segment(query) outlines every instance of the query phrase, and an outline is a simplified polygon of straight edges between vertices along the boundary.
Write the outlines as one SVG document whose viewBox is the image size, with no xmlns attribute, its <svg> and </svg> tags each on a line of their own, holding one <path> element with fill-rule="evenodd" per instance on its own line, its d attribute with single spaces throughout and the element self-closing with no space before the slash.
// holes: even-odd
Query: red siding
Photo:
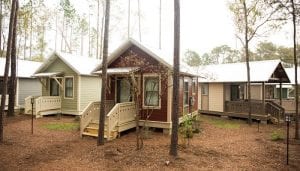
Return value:
<svg viewBox="0 0 300 171">
<path fill-rule="evenodd" d="M 122 54 L 114 61 L 110 64 L 109 64 L 108 68 L 125 67 L 140 67 L 141 69 L 140 74 L 136 74 L 138 75 L 148 73 L 157 73 L 161 74 L 161 108 L 159 109 L 150 109 L 142 110 L 142 119 L 146 119 L 147 115 L 151 117 L 147 118 L 152 121 L 167 121 L 167 99 L 168 95 L 167 90 L 168 86 L 167 77 L 167 68 L 162 66 L 159 62 L 137 47 L 136 46 L 132 46 Z M 143 89 L 142 84 L 143 80 L 141 77 L 141 85 L 140 87 L 142 91 Z M 141 104 L 142 106 L 142 102 L 141 100 Z"/>
</svg>

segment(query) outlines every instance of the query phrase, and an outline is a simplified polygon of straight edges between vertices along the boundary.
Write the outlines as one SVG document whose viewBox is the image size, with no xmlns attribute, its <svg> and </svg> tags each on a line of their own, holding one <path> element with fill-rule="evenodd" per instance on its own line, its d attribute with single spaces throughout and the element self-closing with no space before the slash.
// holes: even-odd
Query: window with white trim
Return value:
<svg viewBox="0 0 300 171">
<path fill-rule="evenodd" d="M 158 107 L 160 106 L 159 97 L 160 86 L 159 85 L 159 77 L 157 76 L 147 76 L 145 77 L 144 78 L 144 106 L 154 107 Z"/>
<path fill-rule="evenodd" d="M 184 104 L 185 106 L 189 104 L 188 100 L 189 94 L 189 86 L 188 82 L 184 82 L 184 93 L 183 98 Z"/>
<path fill-rule="evenodd" d="M 65 97 L 68 98 L 73 98 L 73 77 L 65 77 Z"/>
<path fill-rule="evenodd" d="M 59 96 L 59 85 L 55 79 L 51 78 L 50 81 L 50 96 Z"/>
</svg>

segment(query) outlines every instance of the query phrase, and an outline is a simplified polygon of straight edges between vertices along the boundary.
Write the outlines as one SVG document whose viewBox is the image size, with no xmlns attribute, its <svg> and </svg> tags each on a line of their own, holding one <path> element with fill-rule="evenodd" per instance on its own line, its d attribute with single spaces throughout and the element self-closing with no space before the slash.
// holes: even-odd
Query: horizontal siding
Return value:
<svg viewBox="0 0 300 171">
<path fill-rule="evenodd" d="M 100 101 L 101 93 L 101 81 L 100 77 L 95 77 L 81 76 L 80 79 L 80 108 L 81 112 L 90 102 L 96 101 Z"/>
<path fill-rule="evenodd" d="M 224 87 L 222 83 L 211 83 L 213 84 L 209 84 L 209 109 L 210 111 L 214 111 L 223 112 L 224 108 Z"/>
<path fill-rule="evenodd" d="M 42 86 L 40 82 L 36 79 L 20 78 L 18 82 L 19 83 L 18 87 L 19 87 L 18 93 L 19 93 L 18 101 L 19 105 L 24 106 L 25 98 L 29 96 L 40 96 L 42 93 Z"/>
<path fill-rule="evenodd" d="M 78 110 L 77 102 L 78 98 L 78 76 L 76 72 L 75 72 L 60 59 L 58 57 L 49 67 L 42 71 L 40 72 L 62 72 L 64 76 L 73 76 L 74 78 L 74 97 L 71 99 L 65 99 L 64 96 L 64 87 L 60 90 L 60 94 L 62 101 L 62 111 L 66 111 L 77 112 Z M 47 88 L 43 87 L 42 91 L 43 95 L 42 93 L 43 96 L 48 96 L 49 94 L 49 79 L 47 79 Z"/>
</svg>

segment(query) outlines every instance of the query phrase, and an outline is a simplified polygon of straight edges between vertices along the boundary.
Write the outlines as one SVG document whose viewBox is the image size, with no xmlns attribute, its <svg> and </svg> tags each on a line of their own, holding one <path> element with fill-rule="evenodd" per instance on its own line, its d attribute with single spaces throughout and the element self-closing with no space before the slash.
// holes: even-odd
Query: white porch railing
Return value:
<svg viewBox="0 0 300 171">
<path fill-rule="evenodd" d="M 131 102 L 127 102 L 123 103 L 117 103 L 107 115 L 106 117 L 107 125 L 107 135 L 110 135 L 113 129 L 117 126 L 127 122 L 132 121 L 135 119 L 136 111 L 136 107 L 135 103 Z M 110 140 L 110 136 L 107 136 L 107 140 Z"/>
<path fill-rule="evenodd" d="M 90 102 L 85 109 L 81 112 L 80 129 L 80 134 L 81 136 L 84 130 L 92 120 L 96 121 L 99 120 L 100 110 L 100 101 L 95 101 L 97 102 Z M 110 100 L 107 100 L 106 102 L 106 106 L 105 113 L 107 113 L 112 109 L 114 105 L 114 101 Z"/>
<path fill-rule="evenodd" d="M 114 105 L 113 101 L 107 101 L 106 104 L 106 111 L 105 111 L 107 114 L 105 119 L 106 125 L 106 130 L 107 140 L 110 140 L 110 136 L 115 127 L 131 121 L 135 120 L 136 111 L 136 107 L 134 102 L 132 102 L 118 103 Z M 99 120 L 100 106 L 100 102 L 91 102 L 84 110 L 81 114 L 80 131 L 80 133 L 81 137 L 84 130 L 92 120 Z"/>
<path fill-rule="evenodd" d="M 61 109 L 61 97 L 59 96 L 44 96 L 34 97 L 30 96 L 26 98 L 25 99 L 25 113 L 27 113 L 31 112 L 32 108 L 31 99 L 34 98 L 34 105 L 33 103 L 34 114 L 37 115 L 41 112 L 43 111 L 56 110 Z"/>
</svg>

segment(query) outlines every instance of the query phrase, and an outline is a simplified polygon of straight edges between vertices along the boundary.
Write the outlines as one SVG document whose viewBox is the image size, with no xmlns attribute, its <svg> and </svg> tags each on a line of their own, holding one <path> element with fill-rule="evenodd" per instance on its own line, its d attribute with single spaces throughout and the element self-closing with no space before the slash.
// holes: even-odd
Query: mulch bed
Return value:
<svg viewBox="0 0 300 171">
<path fill-rule="evenodd" d="M 144 148 L 139 151 L 135 150 L 136 139 L 134 131 L 129 131 L 125 133 L 118 139 L 108 142 L 103 146 L 96 146 L 96 139 L 88 137 L 80 138 L 79 134 L 79 130 L 69 131 L 56 131 L 46 129 L 43 125 L 54 122 L 78 122 L 72 117 L 63 116 L 59 121 L 56 117 L 46 117 L 34 120 L 34 135 L 31 134 L 31 121 L 29 116 L 19 115 L 12 118 L 5 118 L 4 135 L 4 143 L 0 145 L 0 170 L 106 170 L 214 170 L 300 170 L 300 145 L 298 141 L 291 140 L 290 151 L 290 166 L 285 166 L 286 152 L 286 140 L 276 141 L 271 141 L 270 135 L 273 131 L 278 130 L 284 132 L 285 126 L 267 125 L 261 124 L 259 133 L 256 125 L 248 126 L 244 121 L 240 121 L 240 127 L 237 129 L 231 129 L 219 128 L 206 121 L 201 122 L 201 133 L 195 135 L 187 148 L 180 143 L 179 150 L 179 156 L 175 158 L 168 156 L 170 140 L 170 136 L 162 134 L 161 132 L 150 132 L 149 136 L 144 142 Z"/>
</svg>

